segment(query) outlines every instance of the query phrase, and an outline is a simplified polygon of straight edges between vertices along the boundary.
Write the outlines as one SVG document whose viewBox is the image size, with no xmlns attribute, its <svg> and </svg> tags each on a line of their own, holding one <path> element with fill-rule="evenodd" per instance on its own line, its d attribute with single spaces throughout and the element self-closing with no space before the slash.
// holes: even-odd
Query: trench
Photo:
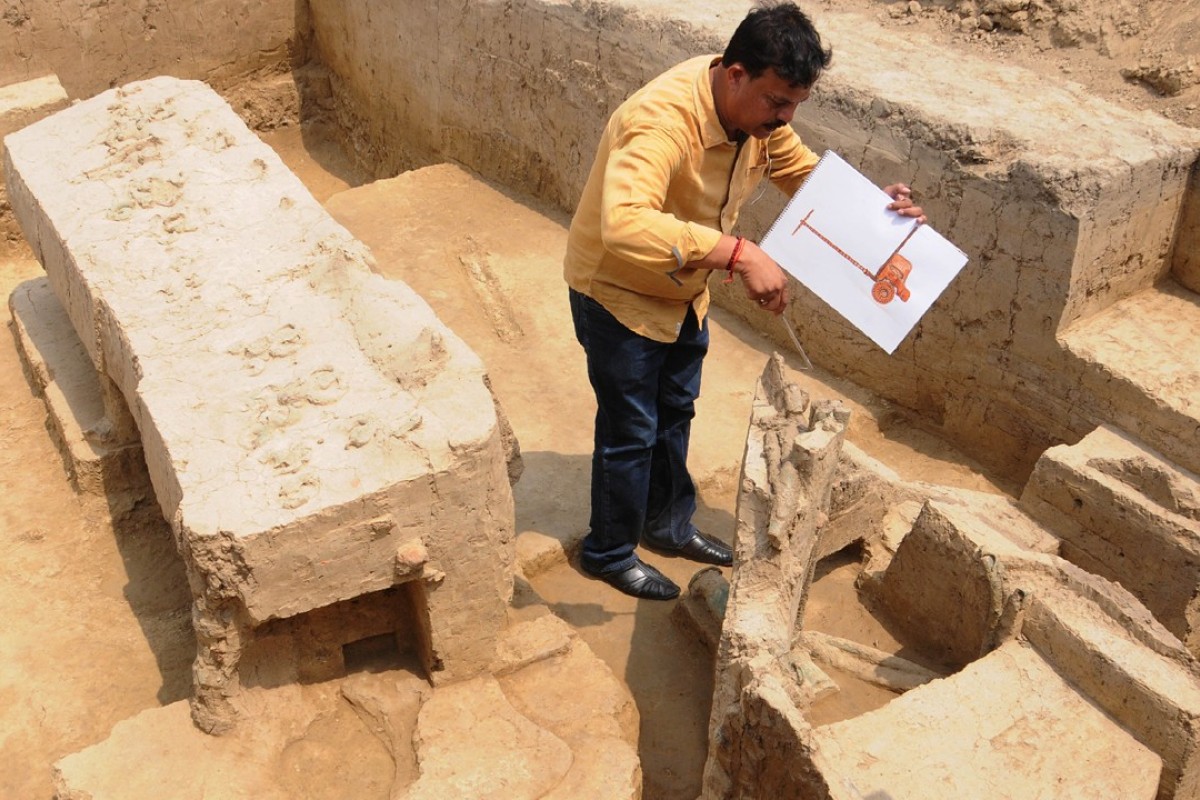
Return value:
<svg viewBox="0 0 1200 800">
<path fill-rule="evenodd" d="M 647 800 L 691 800 L 699 794 L 706 753 L 715 656 L 695 632 L 671 614 L 675 604 L 635 601 L 583 576 L 570 558 L 549 564 L 527 563 L 528 581 L 519 578 L 514 605 L 542 605 L 568 623 L 630 690 L 640 714 L 639 755 Z M 896 467 L 906 478 L 1000 494 L 1011 492 L 1011 485 L 869 394 L 826 375 L 795 374 L 814 396 L 835 397 L 855 408 L 854 440 L 863 448 Z M 516 435 L 525 449 L 526 468 L 515 489 L 517 532 L 586 528 L 586 472 L 583 455 L 571 456 L 570 483 L 564 488 L 561 463 L 538 450 L 548 435 L 544 428 L 588 428 L 591 412 L 566 407 L 526 429 L 519 412 L 511 412 Z M 884 612 L 865 603 L 855 586 L 862 572 L 862 550 L 855 544 L 825 558 L 818 567 L 803 626 L 938 668 L 937 663 L 906 646 Z M 699 528 L 731 541 L 736 502 L 736 474 L 745 432 L 745 413 L 738 406 L 719 414 L 705 408 L 711 401 L 703 396 L 694 434 L 701 457 L 693 458 L 700 496 L 696 522 Z M 290 128 L 261 135 L 319 198 L 368 180 L 355 170 L 328 127 Z M 738 382 L 736 393 L 747 405 L 755 373 L 773 349 L 770 342 L 718 309 L 713 311 L 716 346 L 706 362 L 707 379 L 719 383 Z M 809 708 L 810 722 L 821 725 L 851 718 L 884 705 L 898 694 L 831 667 L 838 691 Z M 527 365 L 539 356 L 524 349 L 511 354 L 489 348 L 495 360 L 487 363 L 503 405 L 509 380 L 537 380 Z M 429 297 L 441 317 L 464 321 L 459 333 L 470 341 L 496 334 L 487 314 L 464 314 L 461 305 L 475 299 L 437 297 Z M 646 553 L 642 555 L 683 587 L 703 568 L 690 562 Z M 547 502 L 546 494 L 570 493 L 564 502 Z M 535 200 L 517 198 L 542 211 Z M 557 335 L 570 340 L 570 330 L 560 330 Z M 546 302 L 553 306 L 560 298 L 551 295 Z"/>
<path fill-rule="evenodd" d="M 143 709 L 184 699 L 189 695 L 195 644 L 189 617 L 190 597 L 180 562 L 152 497 L 96 499 L 74 494 L 44 426 L 45 409 L 29 388 L 10 338 L 4 345 L 0 374 L 10 475 L 0 511 L 17 536 L 6 545 L 2 599 L 8 608 L 25 608 L 4 631 L 5 650 L 15 656 L 0 668 L 0 688 L 21 686 L 26 700 L 10 702 L 8 718 L 24 732 L 10 736 L 5 751 L 30 769 L 4 775 L 0 795 L 47 796 L 54 761 L 105 738 L 116 724 Z M 567 560 L 529 566 L 530 581 L 516 602 L 547 607 L 571 626 L 633 694 L 640 718 L 639 751 L 648 800 L 692 799 L 698 794 L 705 753 L 714 656 L 694 634 L 670 617 L 672 604 L 638 603 L 580 575 Z M 731 539 L 736 499 L 736 477 L 755 374 L 773 346 L 730 314 L 715 310 L 714 352 L 707 367 L 713 387 L 703 399 L 695 436 L 701 503 L 696 523 L 719 537 Z M 586 524 L 586 454 L 552 455 L 544 450 L 559 430 L 585 430 L 591 413 L 567 406 L 536 421 L 513 414 L 516 433 L 526 446 L 526 472 L 515 488 L 518 532 L 551 528 L 579 533 Z M 1005 485 L 935 437 L 909 425 L 888 404 L 827 375 L 798 375 L 815 395 L 841 398 L 855 408 L 854 439 L 882 459 L 904 465 L 908 477 L 1003 493 Z M 340 798 L 351 784 L 362 798 L 387 787 L 375 774 L 392 763 L 349 714 L 340 713 L 311 729 L 301 748 L 290 747 L 284 762 L 305 766 L 307 779 L 287 778 L 310 798 Z M 808 626 L 893 652 L 902 647 L 854 591 L 860 563 L 855 551 L 828 558 L 812 591 Z M 321 201 L 368 182 L 327 125 L 289 125 L 261 135 Z M 843 691 L 813 709 L 814 721 L 833 722 L 881 705 L 895 695 L 845 675 L 836 676 Z M 355 669 L 410 669 L 411 644 L 367 638 L 349 647 L 346 663 Z M 519 349 L 504 355 L 493 348 L 489 368 L 503 403 L 515 383 L 542 381 L 527 368 L 538 354 Z M 25 244 L 5 244 L 0 273 L 5 292 L 42 271 Z M 648 557 L 683 586 L 699 568 L 688 561 Z M 249 684 L 275 685 L 269 652 L 247 654 L 247 665 L 259 665 Z M 339 755 L 349 745 L 362 756 L 367 772 L 347 776 Z M 496 333 L 486 316 L 458 331 L 466 339 Z M 463 299 L 431 298 L 442 317 L 470 320 L 453 307 Z M 563 330 L 544 343 L 555 358 L 570 334 Z M 387 225 L 391 209 L 378 208 L 379 221 Z M 63 591 L 63 579 L 87 591 Z M 97 625 L 110 633 L 97 638 Z"/>
<path fill-rule="evenodd" d="M 30 769 L 0 777 L 0 796 L 47 796 L 52 763 L 105 737 L 114 725 L 143 709 L 186 698 L 195 643 L 188 615 L 190 597 L 165 526 L 145 505 L 97 504 L 72 494 L 41 423 L 44 412 L 25 384 L 15 353 L 7 341 L 0 356 L 0 406 L 6 411 L 4 469 L 8 474 L 0 515 L 15 535 L 4 544 L 0 594 L 13 622 L 0 636 L 0 649 L 15 656 L 0 668 L 0 706 L 12 709 L 0 731 L 6 754 Z M 706 754 L 714 656 L 698 637 L 672 617 L 673 604 L 638 603 L 580 575 L 568 557 L 546 557 L 544 548 L 526 564 L 514 603 L 517 617 L 527 608 L 544 607 L 568 623 L 629 690 L 640 715 L 639 749 L 646 800 L 691 800 L 697 796 Z M 531 396 L 586 397 L 586 386 L 564 384 L 573 374 L 557 367 L 581 361 L 567 329 L 542 328 L 524 339 L 499 291 L 486 297 L 449 294 L 428 277 L 418 286 L 442 318 L 481 353 L 526 453 L 527 471 L 515 488 L 517 533 L 536 540 L 551 530 L 561 540 L 576 541 L 586 525 L 586 440 L 592 412 L 576 403 L 530 403 Z M 776 344 L 730 311 L 717 308 L 692 465 L 701 493 L 697 525 L 722 539 L 730 540 L 736 515 L 737 477 L 754 379 Z M 1012 497 L 1020 490 L 1012 475 L 989 470 L 928 430 L 927 425 L 904 409 L 832 374 L 820 370 L 793 375 L 813 397 L 841 399 L 854 411 L 847 439 L 908 479 Z M 853 546 L 828 557 L 818 566 L 803 626 L 919 661 L 881 610 L 866 605 L 858 591 L 863 553 Z M 344 149 L 354 139 L 325 116 L 281 124 L 260 134 L 322 203 L 373 180 L 362 164 L 381 154 Z M 513 178 L 513 186 L 493 184 L 505 196 L 560 228 L 566 223 L 561 206 L 585 164 L 569 157 L 570 177 L 555 176 L 551 159 L 504 141 L 504 150 L 476 160 L 494 179 Z M 386 796 L 386 783 L 341 772 L 345 747 L 371 748 L 371 739 L 348 714 L 328 720 L 307 747 L 291 754 L 318 778 L 289 784 L 307 797 L 322 798 Z M 808 709 L 810 721 L 817 727 L 857 716 L 888 703 L 896 694 L 831 669 L 840 691 Z M 360 670 L 410 670 L 411 644 L 370 636 L 349 645 L 347 665 Z M 554 319 L 566 296 L 554 285 L 556 263 L 551 259 L 506 268 L 541 272 L 545 306 L 521 309 L 521 319 Z M 0 287 L 6 291 L 41 271 L 27 249 L 18 242 L 0 251 Z M 385 154 L 381 174 L 442 160 L 435 153 Z M 678 559 L 647 557 L 685 587 L 699 567 Z M 479 145 L 479 134 L 460 130 L 446 160 Z M 398 769 L 377 747 L 371 753 L 372 770 Z M 386 228 L 394 209 L 375 208 L 369 224 Z M 546 135 L 561 149 L 564 134 L 551 126 Z"/>
</svg>

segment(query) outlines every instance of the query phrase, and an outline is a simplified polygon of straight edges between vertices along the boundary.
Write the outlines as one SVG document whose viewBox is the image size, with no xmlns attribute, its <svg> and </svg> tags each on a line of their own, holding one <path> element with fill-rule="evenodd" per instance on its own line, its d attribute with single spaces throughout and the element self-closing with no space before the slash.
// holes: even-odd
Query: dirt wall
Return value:
<svg viewBox="0 0 1200 800">
<path fill-rule="evenodd" d="M 909 181 L 937 227 L 968 254 L 970 263 L 893 356 L 886 355 L 800 286 L 790 314 L 815 361 L 912 410 L 994 465 L 1018 472 L 1028 469 L 1045 446 L 1078 439 L 1103 419 L 1112 398 L 1089 395 L 1079 368 L 1065 355 L 1057 339 L 1071 324 L 1161 280 L 1170 270 L 1175 233 L 1198 143 L 1194 132 L 1150 113 L 1129 111 L 1093 96 L 1081 87 L 971 56 L 900 40 L 867 17 L 818 12 L 817 25 L 835 49 L 835 65 L 797 116 L 796 126 L 815 149 L 834 148 L 878 182 Z M 599 134 L 612 108 L 647 79 L 687 56 L 720 50 L 743 11 L 711 2 L 660 12 L 656 6 L 549 2 L 472 3 L 451 7 L 418 0 L 312 0 L 315 55 L 330 68 L 339 115 L 359 156 L 378 176 L 433 160 L 451 160 L 571 210 L 581 190 Z M 718 300 L 787 345 L 782 328 L 747 306 L 739 291 L 715 290 Z M 771 192 L 742 216 L 745 232 L 757 236 L 780 209 L 783 199 Z"/>
<path fill-rule="evenodd" d="M 32 79 L 50 73 L 56 74 L 71 98 L 86 98 L 111 87 L 164 73 L 173 77 L 203 79 L 219 88 L 240 77 L 287 61 L 300 48 L 297 32 L 307 31 L 305 0 L 193 0 L 126 0 L 122 2 L 90 2 L 86 0 L 6 0 L 0 6 L 0 85 Z"/>
<path fill-rule="evenodd" d="M 339 119 L 363 168 L 377 177 L 389 177 L 405 169 L 443 161 L 459 162 L 502 184 L 537 195 L 570 209 L 580 194 L 602 128 L 611 110 L 646 79 L 693 54 L 721 48 L 729 31 L 702 29 L 683 19 L 649 14 L 613 4 L 524 1 L 447 4 L 424 0 L 310 0 L 314 56 L 331 69 Z"/>
<path fill-rule="evenodd" d="M 1186 464 L 1196 442 L 1194 428 L 1184 422 L 1152 423 L 1143 416 L 1152 403 L 1114 403 L 1111 387 L 1088 382 L 1089 368 L 1065 351 L 1060 339 L 1073 325 L 1162 280 L 1171 269 L 1173 246 L 1195 156 L 1196 133 L 1150 113 L 1129 111 L 1093 96 L 1079 86 L 956 53 L 894 41 L 868 21 L 832 15 L 822 22 L 838 58 L 811 105 L 798 112 L 795 126 L 816 149 L 831 148 L 841 152 L 879 183 L 909 181 L 936 228 L 966 252 L 970 262 L 891 357 L 871 345 L 835 312 L 802 291 L 789 314 L 817 363 L 872 389 L 911 410 L 989 463 L 1021 474 L 1048 445 L 1076 440 L 1118 413 L 1123 426 Z M 778 199 L 751 211 L 742 222 L 751 235 L 765 229 L 783 203 Z M 737 291 L 725 301 L 747 320 L 758 316 Z M 943 68 L 926 73 L 933 53 Z M 767 332 L 787 346 L 777 325 Z M 1040 85 L 1036 98 L 1027 95 L 1032 81 Z"/>
</svg>

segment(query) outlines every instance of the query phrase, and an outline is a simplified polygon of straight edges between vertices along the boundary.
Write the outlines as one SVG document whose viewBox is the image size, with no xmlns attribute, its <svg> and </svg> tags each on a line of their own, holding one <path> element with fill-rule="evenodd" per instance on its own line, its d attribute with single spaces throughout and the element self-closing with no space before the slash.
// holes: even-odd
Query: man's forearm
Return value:
<svg viewBox="0 0 1200 800">
<path fill-rule="evenodd" d="M 748 297 L 764 309 L 780 314 L 788 302 L 786 272 L 754 242 L 744 239 L 739 248 L 738 237 L 723 234 L 717 245 L 703 258 L 688 263 L 688 268 L 719 270 L 728 270 L 739 276 Z"/>
</svg>

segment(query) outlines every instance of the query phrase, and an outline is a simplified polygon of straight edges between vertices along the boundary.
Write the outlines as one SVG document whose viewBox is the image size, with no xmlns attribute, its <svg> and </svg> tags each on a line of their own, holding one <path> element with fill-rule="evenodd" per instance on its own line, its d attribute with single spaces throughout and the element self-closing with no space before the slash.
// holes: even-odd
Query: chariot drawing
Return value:
<svg viewBox="0 0 1200 800">
<path fill-rule="evenodd" d="M 870 279 L 873 283 L 871 294 L 874 300 L 880 304 L 887 304 L 897 295 L 902 302 L 907 302 L 911 296 L 906 281 L 911 272 L 913 265 L 900 251 L 920 225 L 915 225 L 877 271 L 872 272 L 838 246 L 808 222 L 813 212 L 811 209 L 793 230 L 794 237 L 801 228 L 806 228 Z"/>
</svg>

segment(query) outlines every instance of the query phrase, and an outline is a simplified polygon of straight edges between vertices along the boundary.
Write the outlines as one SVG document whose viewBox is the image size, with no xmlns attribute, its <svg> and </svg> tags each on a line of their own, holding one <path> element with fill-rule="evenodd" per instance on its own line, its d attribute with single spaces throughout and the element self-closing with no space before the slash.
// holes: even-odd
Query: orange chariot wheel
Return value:
<svg viewBox="0 0 1200 800">
<path fill-rule="evenodd" d="M 885 280 L 881 280 L 873 285 L 872 292 L 872 296 L 879 304 L 887 304 L 895 297 L 895 287 L 889 282 Z"/>
</svg>

